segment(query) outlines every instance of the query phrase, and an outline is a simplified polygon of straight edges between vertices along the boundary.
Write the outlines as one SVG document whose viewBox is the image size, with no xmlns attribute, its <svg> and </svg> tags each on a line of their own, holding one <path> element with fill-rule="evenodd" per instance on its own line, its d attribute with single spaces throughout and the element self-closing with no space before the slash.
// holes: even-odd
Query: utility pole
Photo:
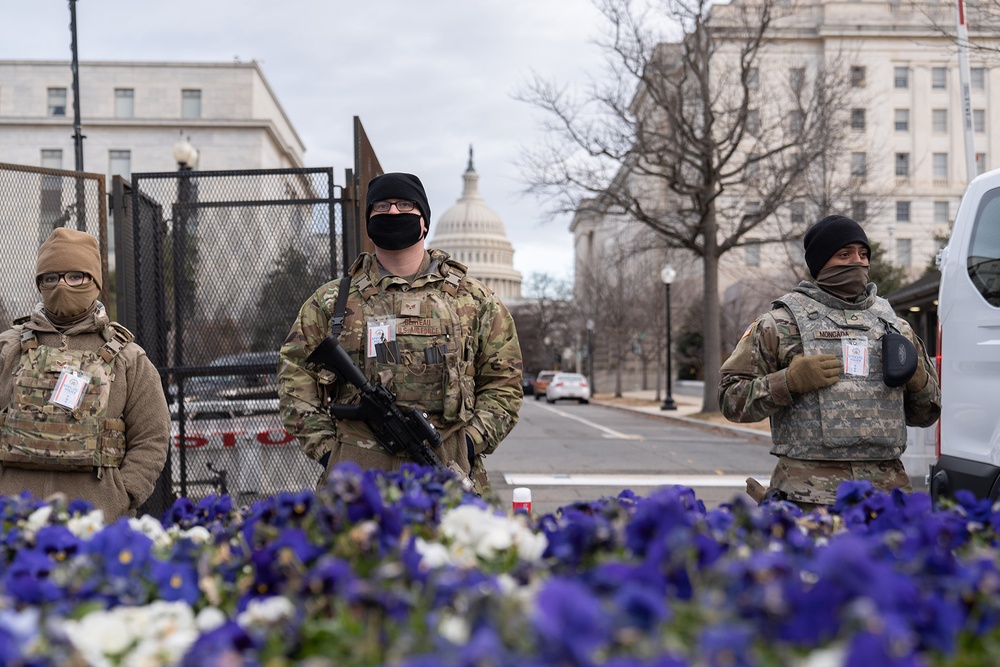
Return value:
<svg viewBox="0 0 1000 667">
<path fill-rule="evenodd" d="M 956 0 L 957 38 L 960 84 L 963 118 L 963 124 L 967 174 L 967 182 L 971 182 L 976 176 L 976 165 L 970 91 L 970 70 L 968 56 L 968 34 L 964 0 Z"/>
<path fill-rule="evenodd" d="M 83 137 L 81 129 L 80 93 L 79 82 L 77 37 L 76 18 L 76 0 L 69 0 L 71 20 L 70 26 L 71 32 L 71 41 L 72 61 L 71 65 L 73 94 L 74 124 L 75 164 L 75 171 L 84 171 L 83 152 Z"/>
</svg>

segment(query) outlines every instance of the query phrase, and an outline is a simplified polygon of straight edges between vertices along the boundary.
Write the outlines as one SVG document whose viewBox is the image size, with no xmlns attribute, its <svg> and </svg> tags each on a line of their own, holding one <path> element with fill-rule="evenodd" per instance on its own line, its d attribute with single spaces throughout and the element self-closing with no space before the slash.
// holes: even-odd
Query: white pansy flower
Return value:
<svg viewBox="0 0 1000 667">
<path fill-rule="evenodd" d="M 468 642 L 470 635 L 470 628 L 468 622 L 462 617 L 451 614 L 443 614 L 441 620 L 438 625 L 438 633 L 445 639 L 456 645 L 464 645 Z"/>
<path fill-rule="evenodd" d="M 295 610 L 294 604 L 287 598 L 283 596 L 275 596 L 267 598 L 251 600 L 248 604 L 246 610 L 238 615 L 237 622 L 245 628 L 263 625 L 270 625 L 293 617 Z"/>
<path fill-rule="evenodd" d="M 215 606 L 210 606 L 202 609 L 198 614 L 195 620 L 196 625 L 199 631 L 206 633 L 219 627 L 225 624 L 227 620 L 227 615 Z"/>
<path fill-rule="evenodd" d="M 548 541 L 543 534 L 532 532 L 521 520 L 496 514 L 491 511 L 470 505 L 463 505 L 448 511 L 442 518 L 440 526 L 442 534 L 447 538 L 452 555 L 456 563 L 464 565 L 475 565 L 477 556 L 482 559 L 489 560 L 506 551 L 515 549 L 520 559 L 528 561 L 537 561 L 545 550 Z"/>
<path fill-rule="evenodd" d="M 131 667 L 140 667 L 178 664 L 199 635 L 192 608 L 184 602 L 157 601 L 143 607 L 121 607 L 93 612 L 78 620 L 64 620 L 62 625 L 66 635 L 88 665 L 99 667 L 113 664 Z"/>
<path fill-rule="evenodd" d="M 25 533 L 32 539 L 36 533 L 48 524 L 49 519 L 53 511 L 52 505 L 43 505 L 30 514 L 27 518 L 24 528 Z"/>
<path fill-rule="evenodd" d="M 430 569 L 436 569 L 453 563 L 447 547 L 439 543 L 433 542 L 428 542 L 423 539 L 418 537 L 415 542 L 416 551 L 421 555 L 421 565 Z"/>
<path fill-rule="evenodd" d="M 203 526 L 195 526 L 191 528 L 180 532 L 180 536 L 188 539 L 197 544 L 201 544 L 210 543 L 212 536 L 209 530 Z"/>
<path fill-rule="evenodd" d="M 66 526 L 75 536 L 81 539 L 88 540 L 94 535 L 104 528 L 104 516 L 102 510 L 94 510 L 83 516 L 74 516 L 68 520 Z"/>
<path fill-rule="evenodd" d="M 128 519 L 129 526 L 134 531 L 141 533 L 152 540 L 157 547 L 165 547 L 171 545 L 171 539 L 158 520 L 148 514 L 141 517 Z"/>
</svg>

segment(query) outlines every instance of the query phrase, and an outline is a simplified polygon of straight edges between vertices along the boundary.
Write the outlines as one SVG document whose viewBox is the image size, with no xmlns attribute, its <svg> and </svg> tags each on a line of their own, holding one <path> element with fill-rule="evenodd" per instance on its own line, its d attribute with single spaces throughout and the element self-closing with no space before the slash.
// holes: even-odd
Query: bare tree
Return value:
<svg viewBox="0 0 1000 667">
<path fill-rule="evenodd" d="M 794 5 L 771 0 L 714 5 L 708 0 L 663 0 L 663 15 L 655 16 L 632 0 L 596 0 L 610 28 L 603 44 L 612 73 L 607 84 L 594 83 L 591 92 L 576 101 L 564 89 L 536 77 L 518 97 L 547 112 L 550 142 L 525 152 L 524 163 L 528 192 L 547 195 L 557 210 L 571 211 L 582 201 L 649 226 L 669 248 L 684 249 L 702 261 L 705 410 L 715 409 L 721 359 L 719 277 L 720 258 L 730 250 L 752 243 L 786 242 L 800 237 L 805 228 L 777 224 L 786 203 L 803 195 L 805 175 L 829 147 L 831 127 L 845 121 L 831 110 L 844 111 L 841 83 L 818 63 L 811 71 L 792 69 L 785 79 L 765 78 L 765 72 L 787 69 L 761 67 L 772 44 L 769 39 L 784 19 L 794 18 Z M 653 26 L 664 17 L 684 33 L 673 41 L 664 41 Z"/>
</svg>

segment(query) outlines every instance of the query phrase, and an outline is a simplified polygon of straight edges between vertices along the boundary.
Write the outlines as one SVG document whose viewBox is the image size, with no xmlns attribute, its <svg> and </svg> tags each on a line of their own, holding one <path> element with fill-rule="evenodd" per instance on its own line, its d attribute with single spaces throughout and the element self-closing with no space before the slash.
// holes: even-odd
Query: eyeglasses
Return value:
<svg viewBox="0 0 1000 667">
<path fill-rule="evenodd" d="M 382 213 L 388 212 L 393 205 L 395 205 L 398 212 L 404 213 L 412 211 L 416 206 L 416 202 L 403 200 L 394 202 L 382 201 L 375 202 L 372 206 L 372 210 L 375 212 Z"/>
<path fill-rule="evenodd" d="M 78 286 L 91 281 L 92 277 L 88 273 L 77 271 L 55 273 L 57 272 L 40 274 L 39 279 L 40 285 L 44 287 L 55 287 L 63 278 L 66 284 L 73 287 Z"/>
</svg>

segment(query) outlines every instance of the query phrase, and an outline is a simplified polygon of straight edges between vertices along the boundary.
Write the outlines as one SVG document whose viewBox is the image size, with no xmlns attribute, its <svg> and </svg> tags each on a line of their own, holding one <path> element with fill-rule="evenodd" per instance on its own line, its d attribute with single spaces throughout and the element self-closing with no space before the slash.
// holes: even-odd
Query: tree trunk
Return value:
<svg viewBox="0 0 1000 667">
<path fill-rule="evenodd" d="M 704 309 L 703 318 L 703 367 L 704 383 L 702 411 L 708 413 L 719 412 L 718 397 L 718 389 L 720 380 L 721 348 L 719 281 L 719 256 L 717 247 L 715 210 L 713 202 L 706 217 L 704 228 L 705 251 L 703 259 L 704 283 L 703 305 Z"/>
</svg>

